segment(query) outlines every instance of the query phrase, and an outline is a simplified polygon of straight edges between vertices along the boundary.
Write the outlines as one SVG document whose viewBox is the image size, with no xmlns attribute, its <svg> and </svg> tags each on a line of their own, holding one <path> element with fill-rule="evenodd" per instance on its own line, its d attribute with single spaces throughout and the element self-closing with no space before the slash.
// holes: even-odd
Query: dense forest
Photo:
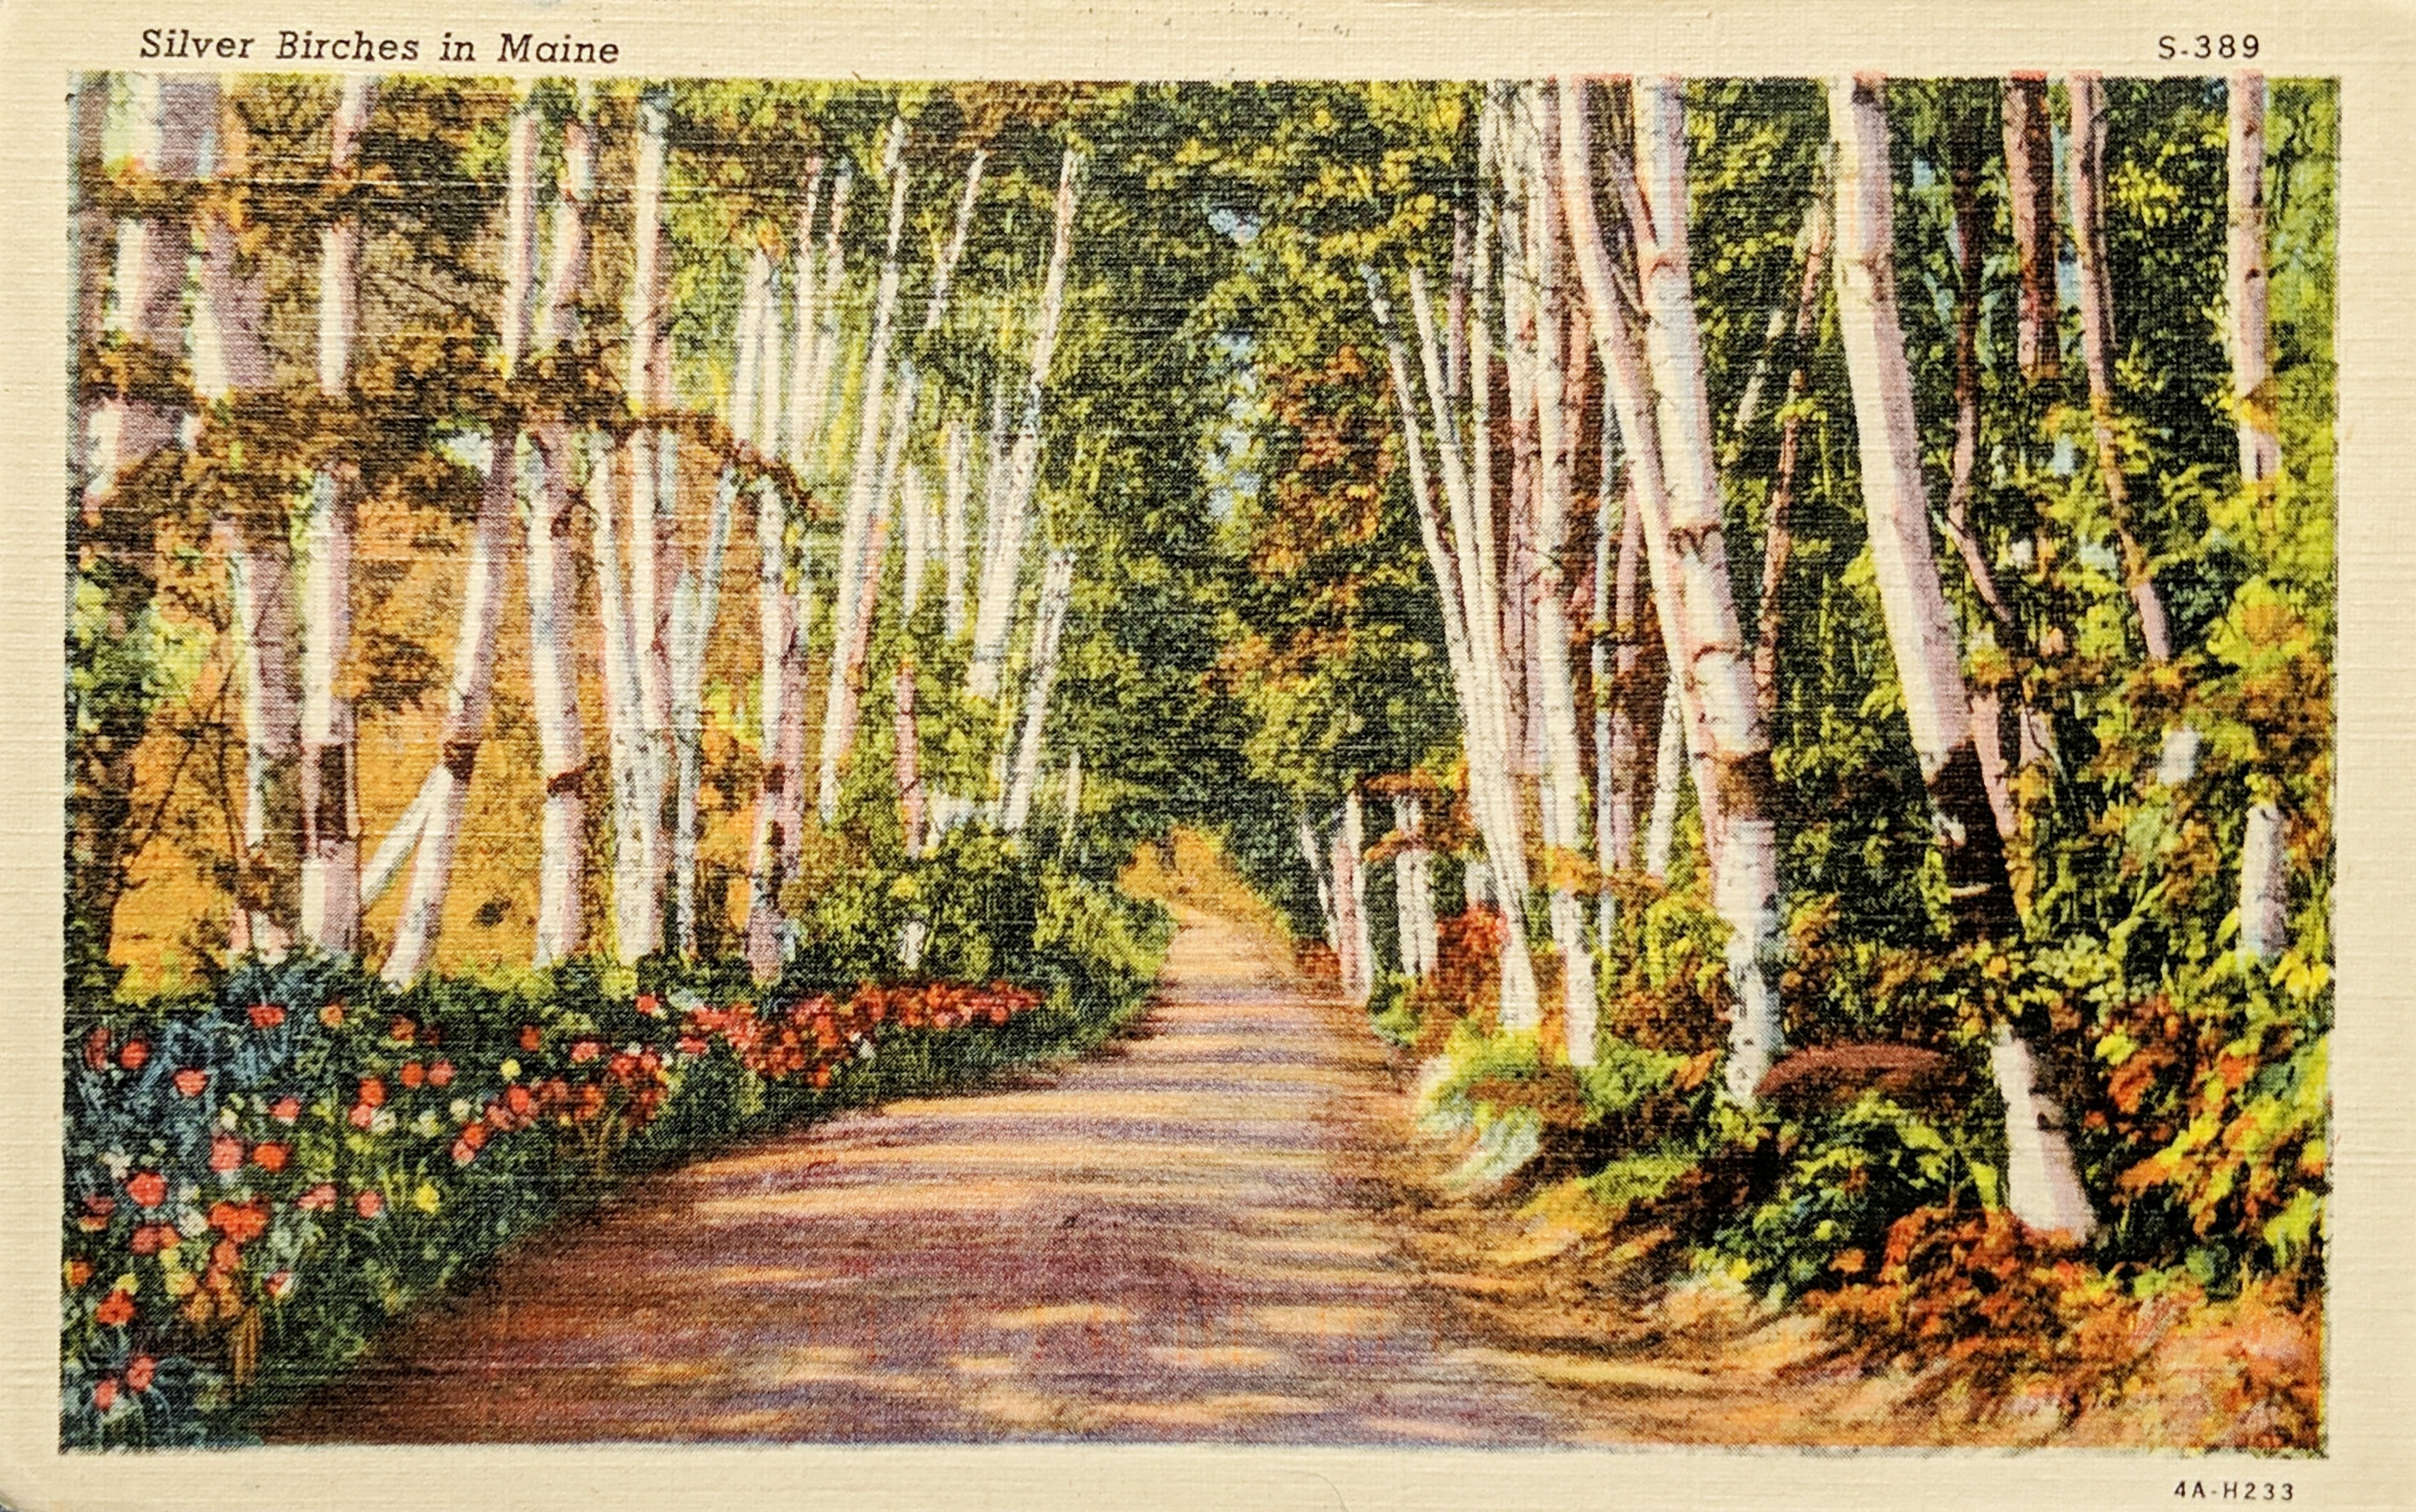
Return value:
<svg viewBox="0 0 2416 1512">
<path fill-rule="evenodd" d="M 67 1437 L 169 1443 L 252 1386 L 264 1349 L 338 1359 L 385 1316 L 536 1218 L 556 1167 L 668 1156 L 758 1126 L 766 1084 L 824 1092 L 881 1030 L 1084 1044 L 1140 1003 L 1167 921 L 1116 881 L 1207 835 L 1298 936 L 1303 959 L 1422 1066 L 1421 1108 L 1472 1187 L 1587 1206 L 1614 1264 L 1820 1307 L 1883 1359 L 1957 1353 L 2002 1374 L 2052 1361 L 2098 1392 L 2137 1366 L 2089 1323 L 2170 1295 L 2319 1318 L 2332 982 L 2335 86 L 2320 81 L 2049 78 L 1070 85 L 84 76 L 72 98 L 75 366 L 69 376 Z M 429 1097 L 422 1154 L 381 1145 L 437 1043 L 491 1098 Z M 2316 1382 L 2260 1385 L 2253 1443 L 2312 1444 Z M 338 1325 L 279 1321 L 304 1265 L 359 1280 Z M 355 1236 L 418 1208 L 424 1248 Z"/>
</svg>

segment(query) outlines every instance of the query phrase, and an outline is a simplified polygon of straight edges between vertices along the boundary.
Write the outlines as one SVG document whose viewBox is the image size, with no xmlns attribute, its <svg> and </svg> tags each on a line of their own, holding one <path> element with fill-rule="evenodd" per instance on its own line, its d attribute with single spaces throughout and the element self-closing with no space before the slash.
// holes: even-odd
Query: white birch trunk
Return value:
<svg viewBox="0 0 2416 1512">
<path fill-rule="evenodd" d="M 524 564 L 531 617 L 530 660 L 531 709 L 539 738 L 543 800 L 540 818 L 539 895 L 533 961 L 540 969 L 572 958 L 583 948 L 585 824 L 583 782 L 586 760 L 573 643 L 577 632 L 577 573 L 571 545 L 579 444 L 568 426 L 549 420 L 535 430 L 537 484 L 531 494 Z M 556 351 L 578 338 L 577 301 L 584 287 L 589 245 L 585 215 L 594 194 L 593 148 L 586 121 L 574 117 L 564 129 L 551 262 L 534 334 L 538 350 Z"/>
<path fill-rule="evenodd" d="M 516 437 L 508 430 L 496 436 L 466 566 L 460 628 L 440 741 L 441 759 L 420 795 L 426 807 L 412 879 L 381 977 L 392 986 L 405 987 L 429 965 L 441 929 L 469 785 L 487 726 L 491 699 L 492 672 L 514 525 Z"/>
<path fill-rule="evenodd" d="M 1312 879 L 1321 913 L 1321 927 L 1324 940 L 1335 951 L 1339 964 L 1343 935 L 1339 917 L 1336 892 L 1331 874 L 1332 856 L 1328 848 L 1321 842 L 1316 829 L 1306 809 L 1297 808 L 1294 814 L 1296 844 Z"/>
<path fill-rule="evenodd" d="M 785 703 L 797 634 L 795 601 L 788 587 L 787 512 L 781 492 L 769 479 L 757 482 L 759 571 L 758 616 L 761 635 L 759 764 L 749 875 L 746 952 L 756 981 L 770 981 L 778 975 L 781 956 L 778 906 L 787 846 L 781 824 L 782 801 L 793 776 L 783 765 L 781 749 L 791 716 Z"/>
<path fill-rule="evenodd" d="M 674 593 L 671 637 L 672 739 L 676 756 L 675 816 L 672 848 L 677 945 L 682 954 L 693 957 L 699 949 L 697 876 L 701 824 L 702 694 L 706 654 L 717 610 L 719 580 L 737 490 L 735 474 L 725 468 L 716 489 L 701 573 L 682 575 Z"/>
<path fill-rule="evenodd" d="M 1036 486 L 1046 387 L 1062 321 L 1075 210 L 1080 157 L 1069 147 L 1063 156 L 1055 209 L 1052 248 L 1034 331 L 1031 369 L 1022 395 L 1019 424 L 1004 463 L 1003 482 L 994 463 L 991 485 L 997 495 L 985 536 L 985 569 L 976 600 L 974 642 L 967 688 L 978 698 L 996 699 L 1013 622 L 1016 578 L 1020 567 L 1031 505 Z"/>
<path fill-rule="evenodd" d="M 359 829 L 356 802 L 355 728 L 351 702 L 336 691 L 349 653 L 352 624 L 350 598 L 357 467 L 349 465 L 317 475 L 301 531 L 300 592 L 301 691 L 301 813 L 300 927 L 302 938 L 325 952 L 348 957 L 355 949 L 359 912 Z M 347 216 L 324 227 L 321 236 L 318 373 L 321 395 L 334 403 L 348 402 L 357 323 L 361 228 L 357 216 Z M 330 174 L 340 180 L 354 172 L 375 86 L 372 80 L 356 76 L 345 81 L 331 124 Z"/>
<path fill-rule="evenodd" d="M 194 245 L 193 225 L 184 214 L 166 212 L 122 219 L 117 226 L 110 325 L 131 343 L 156 354 L 164 365 L 187 354 L 186 304 Z M 132 167 L 163 184 L 183 184 L 201 172 L 214 137 L 219 89 L 215 76 L 159 77 L 135 75 L 131 83 Z M 181 416 L 174 407 L 154 399 L 113 397 L 98 407 L 90 454 L 90 509 L 115 495 L 121 475 L 175 440 Z M 200 353 L 191 353 L 199 378 Z"/>
<path fill-rule="evenodd" d="M 615 960 L 631 966 L 659 945 L 656 879 L 646 872 L 648 857 L 658 853 L 659 787 L 653 782 L 645 741 L 636 649 L 626 594 L 612 487 L 614 462 L 608 455 L 591 460 L 587 494 L 602 643 L 601 660 L 605 691 L 608 764 L 612 780 L 614 845 L 612 886 Z"/>
<path fill-rule="evenodd" d="M 243 669 L 243 705 L 246 734 L 244 849 L 232 947 L 275 960 L 290 948 L 299 918 L 301 712 L 294 563 L 285 500 L 255 495 L 219 520 L 216 532 L 226 551 L 238 657 Z M 210 216 L 203 227 L 202 302 L 196 319 L 194 363 L 197 386 L 210 403 L 235 403 L 274 387 L 277 374 L 267 338 L 265 268 L 241 252 L 235 229 L 223 216 Z M 198 155 L 222 177 L 240 177 L 249 151 L 230 106 L 211 92 L 219 110 L 200 123 L 205 141 Z"/>
<path fill-rule="evenodd" d="M 1345 992 L 1353 1002 L 1364 1005 L 1372 994 L 1375 972 L 1371 925 L 1367 907 L 1363 801 L 1355 787 L 1346 795 L 1342 819 L 1336 835 L 1338 900 L 1345 910 L 1345 933 L 1350 942 L 1350 966 L 1344 979 Z"/>
<path fill-rule="evenodd" d="M 945 473 L 942 530 L 944 563 L 944 632 L 952 643 L 963 635 L 967 625 L 968 525 L 967 512 L 971 484 L 970 434 L 961 417 L 950 419 L 944 435 Z"/>
<path fill-rule="evenodd" d="M 1881 81 L 1869 75 L 1831 81 L 1832 136 L 1837 149 L 1836 218 L 1839 329 L 1854 396 L 1861 467 L 1881 607 L 1905 697 L 1909 723 L 1935 814 L 1959 933 L 1971 938 L 2003 933 L 2014 925 L 2010 882 L 1974 747 L 1970 697 L 1960 671 L 1958 640 L 1940 587 L 1920 459 L 1920 439 L 1895 294 L 1890 147 Z M 2056 1102 L 2038 1086 L 2031 1049 L 2009 1024 L 2000 1029 L 1990 1064 L 2006 1107 L 2007 1206 L 2023 1223 L 2046 1231 L 2086 1233 L 2094 1224 Z"/>
<path fill-rule="evenodd" d="M 1683 716 L 1678 690 L 1678 679 L 1673 673 L 1665 698 L 1654 760 L 1653 783 L 1644 839 L 1643 869 L 1653 881 L 1666 883 L 1670 869 L 1681 789 L 1684 780 Z"/>
<path fill-rule="evenodd" d="M 633 429 L 627 444 L 629 503 L 627 628 L 636 694 L 633 770 L 642 811 L 635 860 L 615 863 L 616 947 L 625 960 L 640 959 L 662 947 L 661 893 L 666 869 L 663 814 L 671 761 L 667 597 L 659 590 L 666 563 L 661 519 L 675 505 L 676 461 L 671 431 Z M 667 103 L 654 96 L 642 102 L 633 186 L 634 267 L 628 306 L 629 343 L 627 394 L 633 411 L 641 416 L 668 408 L 673 396 L 667 327 L 670 271 L 662 206 L 668 128 Z"/>
<path fill-rule="evenodd" d="M 817 786 L 817 811 L 823 825 L 837 817 L 840 767 L 854 738 L 854 680 L 861 656 L 853 649 L 859 601 L 878 590 L 867 570 L 880 492 L 883 429 L 895 310 L 901 275 L 899 257 L 910 176 L 902 160 L 906 126 L 899 117 L 890 127 L 886 162 L 892 191 L 888 235 L 875 302 L 873 325 L 861 386 L 857 444 L 845 503 L 838 561 L 834 623 L 838 637 L 828 669 Z"/>
<path fill-rule="evenodd" d="M 1049 702 L 1058 669 L 1061 640 L 1069 607 L 1075 552 L 1063 548 L 1050 551 L 1042 589 L 1033 649 L 1033 663 L 1012 777 L 1004 807 L 1000 828 L 1008 835 L 1019 833 L 1027 821 L 1039 769 Z"/>
<path fill-rule="evenodd" d="M 2266 211 L 2263 169 L 2265 135 L 2265 82 L 2260 72 L 2234 73 L 2227 84 L 2228 151 L 2227 325 L 2242 480 L 2253 484 L 2267 481 L 2278 473 L 2281 454 L 2268 386 L 2270 380 Z"/>
<path fill-rule="evenodd" d="M 1682 83 L 1664 79 L 1635 85 L 1635 203 L 1630 211 L 1644 319 L 1642 349 L 1650 378 L 1639 370 L 1638 345 L 1612 285 L 1608 253 L 1593 222 L 1588 126 L 1581 84 L 1563 82 L 1562 166 L 1578 259 L 1647 524 L 1648 555 L 1682 697 L 1690 683 L 1697 695 L 1689 743 L 1711 759 L 1697 767 L 1697 792 L 1712 834 L 1713 904 L 1731 930 L 1726 960 L 1738 1005 L 1731 1024 L 1726 1091 L 1746 1107 L 1784 1045 L 1775 968 L 1782 938 L 1770 752 L 1728 576 L 1714 446 L 1686 244 L 1686 148 Z"/>
<path fill-rule="evenodd" d="M 1428 871 L 1428 854 L 1421 839 L 1423 829 L 1420 799 L 1412 794 L 1394 798 L 1395 826 L 1405 841 L 1395 854 L 1396 915 L 1403 972 L 1422 979 L 1434 969 L 1434 956 L 1431 883 Z"/>
<path fill-rule="evenodd" d="M 2128 486 L 2115 430 L 2116 401 L 2113 390 L 2116 338 L 2104 204 L 2107 123 L 2102 80 L 2094 73 L 2075 73 L 2066 83 L 2073 115 L 2069 141 L 2073 235 L 2076 253 L 2084 357 L 2098 461 L 2116 529 L 2124 579 L 2135 606 L 2148 659 L 2160 665 L 2172 659 L 2167 618 L 2145 551 L 2135 533 Z"/>
<path fill-rule="evenodd" d="M 1502 1026 L 1514 1031 L 1534 1028 L 1540 1020 L 1533 966 L 1525 936 L 1525 863 L 1517 810 L 1509 799 L 1500 690 L 1502 680 L 1495 612 L 1483 598 L 1483 568 L 1469 551 L 1455 552 L 1442 534 L 1406 349 L 1393 324 L 1389 303 L 1372 268 L 1363 268 L 1374 317 L 1387 347 L 1388 363 L 1421 535 L 1441 601 L 1447 650 L 1463 723 L 1471 802 L 1487 854 L 1486 871 L 1506 922 L 1502 947 Z M 1477 538 L 1477 510 L 1443 382 L 1422 277 L 1412 269 L 1411 289 L 1454 540 L 1464 544 Z M 1474 310 L 1472 364 L 1477 373 L 1484 372 L 1483 311 Z"/>
<path fill-rule="evenodd" d="M 2288 943 L 2288 823 L 2280 807 L 2269 798 L 2253 803 L 2246 814 L 2240 868 L 2240 925 L 2238 953 L 2242 966 L 2260 966 L 2279 955 Z"/>
<path fill-rule="evenodd" d="M 1578 856 L 1585 852 L 1585 788 L 1570 651 L 1566 575 L 1563 564 L 1575 486 L 1575 431 L 1568 419 L 1563 333 L 1568 321 L 1561 273 L 1563 235 L 1551 168 L 1559 153 L 1556 100 L 1543 88 L 1530 84 L 1521 91 L 1530 117 L 1518 165 L 1529 184 L 1528 274 L 1536 292 L 1533 388 L 1538 446 L 1536 532 L 1541 590 L 1534 597 L 1534 627 L 1544 752 L 1543 819 L 1547 850 Z M 1598 1011 L 1592 948 L 1586 937 L 1583 908 L 1573 888 L 1563 883 L 1553 886 L 1549 904 L 1556 948 L 1563 960 L 1563 1014 L 1569 1060 L 1579 1067 L 1593 1065 Z"/>
</svg>

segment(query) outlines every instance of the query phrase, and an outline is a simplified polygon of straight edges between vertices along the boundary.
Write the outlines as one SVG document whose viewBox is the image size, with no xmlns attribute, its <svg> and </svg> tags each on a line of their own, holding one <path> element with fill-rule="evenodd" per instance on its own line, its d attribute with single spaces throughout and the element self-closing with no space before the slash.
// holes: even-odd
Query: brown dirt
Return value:
<svg viewBox="0 0 2416 1512">
<path fill-rule="evenodd" d="M 270 1441 L 424 1442 L 612 1440 L 957 1441 L 1024 1438 L 1331 1443 L 1564 1443 L 1576 1425 L 1553 1392 L 1453 1332 L 1453 1321 L 1384 1218 L 1394 1189 L 1382 1179 L 1405 1135 L 1394 1068 L 1353 1008 L 1299 990 L 1276 947 L 1257 931 L 1186 910 L 1160 996 L 1135 1037 L 1022 1087 L 892 1105 L 629 1185 L 594 1218 L 557 1225 L 506 1256 L 486 1286 L 415 1315 L 369 1360 L 270 1428 Z"/>
</svg>

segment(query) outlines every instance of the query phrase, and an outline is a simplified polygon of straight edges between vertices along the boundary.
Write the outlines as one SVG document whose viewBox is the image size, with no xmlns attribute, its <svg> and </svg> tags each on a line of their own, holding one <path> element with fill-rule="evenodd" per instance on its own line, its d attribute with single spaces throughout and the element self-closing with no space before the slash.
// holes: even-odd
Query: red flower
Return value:
<svg viewBox="0 0 2416 1512">
<path fill-rule="evenodd" d="M 220 1202 L 213 1204 L 208 1216 L 209 1226 L 222 1233 L 228 1242 L 239 1247 L 254 1240 L 266 1231 L 269 1215 L 265 1202 L 256 1199 L 243 1203 Z"/>
<path fill-rule="evenodd" d="M 138 1204 L 145 1208 L 158 1208 L 165 1199 L 168 1184 L 162 1174 L 151 1172 L 142 1172 L 129 1178 L 127 1183 L 127 1190 Z M 103 1198 L 98 1201 L 106 1203 L 109 1199 Z"/>
<path fill-rule="evenodd" d="M 385 1202 L 381 1193 L 374 1189 L 364 1189 L 357 1194 L 354 1206 L 359 1217 L 366 1219 L 377 1217 L 384 1210 Z"/>
<path fill-rule="evenodd" d="M 521 1026 L 519 1037 L 519 1044 L 521 1051 L 536 1051 L 541 1047 L 541 1036 L 537 1027 L 532 1023 Z"/>
<path fill-rule="evenodd" d="M 137 1355 L 128 1366 L 125 1380 L 128 1388 L 137 1392 L 147 1391 L 153 1383 L 157 1363 L 148 1355 Z"/>
<path fill-rule="evenodd" d="M 636 1010 L 646 1016 L 658 1018 L 663 1016 L 663 1009 L 659 998 L 655 994 L 648 993 L 638 995 L 635 1004 Z"/>
<path fill-rule="evenodd" d="M 828 1065 L 816 1066 L 811 1074 L 811 1084 L 819 1089 L 827 1087 L 832 1080 L 832 1069 Z"/>
<path fill-rule="evenodd" d="M 348 1112 L 348 1121 L 355 1127 L 366 1130 L 370 1127 L 375 1116 L 375 1111 L 368 1102 L 356 1103 Z"/>
<path fill-rule="evenodd" d="M 412 1043 L 415 1036 L 417 1027 L 409 1018 L 398 1016 L 391 1021 L 388 1033 L 388 1037 L 402 1043 Z"/>
<path fill-rule="evenodd" d="M 173 1083 L 181 1095 L 190 1097 L 199 1096 L 206 1089 L 209 1074 L 206 1070 L 199 1068 L 187 1068 L 175 1072 Z"/>
<path fill-rule="evenodd" d="M 245 1149 L 242 1140 L 234 1137 L 221 1135 L 213 1138 L 207 1164 L 212 1172 L 219 1173 L 233 1172 L 241 1167 L 245 1158 Z"/>
<path fill-rule="evenodd" d="M 274 1142 L 263 1142 L 254 1146 L 250 1156 L 253 1163 L 264 1172 L 273 1173 L 282 1171 L 287 1163 L 290 1148 L 285 1144 Z"/>
<path fill-rule="evenodd" d="M 332 1183 L 321 1183 L 302 1194 L 295 1202 L 297 1208 L 306 1211 L 324 1211 L 333 1209 L 337 1200 L 337 1189 Z"/>
<path fill-rule="evenodd" d="M 278 1099 L 271 1109 L 271 1115 L 279 1122 L 290 1125 L 295 1122 L 301 1110 L 301 1104 L 298 1097 L 289 1095 Z"/>
<path fill-rule="evenodd" d="M 526 1087 L 516 1084 L 506 1089 L 504 1098 L 506 1106 L 514 1117 L 525 1117 L 534 1106 L 534 1097 Z"/>
<path fill-rule="evenodd" d="M 286 1011 L 281 1005 L 271 1004 L 260 1004 L 250 1007 L 249 1011 L 249 1021 L 255 1029 L 265 1031 L 279 1026 L 286 1019 Z"/>
<path fill-rule="evenodd" d="M 442 1089 L 454 1080 L 455 1068 L 449 1061 L 438 1060 L 429 1066 L 427 1074 L 429 1085 Z"/>
<path fill-rule="evenodd" d="M 281 1300 L 291 1294 L 294 1287 L 294 1278 L 291 1270 L 280 1270 L 272 1274 L 265 1283 L 267 1292 L 272 1297 Z"/>
<path fill-rule="evenodd" d="M 216 1273 L 231 1275 L 241 1267 L 240 1252 L 238 1247 L 231 1240 L 222 1239 L 214 1246 L 211 1252 L 211 1269 Z"/>
<path fill-rule="evenodd" d="M 163 1225 L 156 1226 L 144 1224 L 136 1226 L 131 1235 L 129 1246 L 131 1252 L 138 1255 L 155 1254 L 164 1247 L 162 1233 L 171 1239 L 178 1236 L 173 1226 Z"/>
<path fill-rule="evenodd" d="M 359 1085 L 358 1099 L 361 1103 L 373 1109 L 382 1106 L 386 1099 L 386 1088 L 382 1079 L 371 1076 L 362 1078 Z"/>
<path fill-rule="evenodd" d="M 332 1028 L 340 1027 L 345 1021 L 346 1013 L 345 1005 L 339 1002 L 326 1005 L 319 1010 L 318 1017 L 323 1025 Z"/>
<path fill-rule="evenodd" d="M 105 1069 L 108 1064 L 110 1048 L 110 1033 L 106 1025 L 96 1025 L 90 1032 L 85 1040 L 83 1054 L 87 1067 L 97 1071 Z"/>
<path fill-rule="evenodd" d="M 68 1262 L 66 1271 L 66 1278 L 69 1289 L 80 1288 L 88 1282 L 93 1273 L 93 1268 L 89 1262 L 80 1258 Z"/>
<path fill-rule="evenodd" d="M 132 1298 L 123 1290 L 113 1290 L 95 1311 L 96 1321 L 104 1325 L 116 1326 L 125 1324 L 134 1318 L 136 1310 Z"/>
<path fill-rule="evenodd" d="M 460 1142 L 474 1152 L 481 1148 L 488 1139 L 490 1133 L 488 1126 L 483 1123 L 473 1123 L 463 1129 Z"/>
<path fill-rule="evenodd" d="M 451 1157 L 457 1165 L 467 1165 L 475 1159 L 476 1153 L 476 1147 L 473 1145 L 465 1139 L 457 1139 L 451 1148 Z M 472 1125 L 472 1129 L 483 1129 L 483 1126 Z"/>
<path fill-rule="evenodd" d="M 137 1038 L 128 1040 L 120 1050 L 118 1059 L 120 1066 L 130 1072 L 139 1070 L 147 1061 L 149 1049 L 146 1041 Z"/>
<path fill-rule="evenodd" d="M 676 1043 L 677 1048 L 682 1053 L 691 1056 L 702 1056 L 710 1051 L 710 1042 L 702 1037 L 691 1035 L 684 1035 L 679 1037 Z"/>
<path fill-rule="evenodd" d="M 573 1064 L 582 1064 L 596 1059 L 602 1053 L 602 1048 L 598 1042 L 593 1039 L 581 1039 L 572 1046 L 569 1058 Z"/>
<path fill-rule="evenodd" d="M 400 1068 L 399 1079 L 403 1086 L 408 1089 L 419 1087 L 426 1079 L 426 1070 L 419 1062 L 407 1062 Z"/>
<path fill-rule="evenodd" d="M 95 1408 L 103 1413 L 109 1412 L 114 1405 L 118 1391 L 118 1383 L 115 1377 L 105 1377 L 95 1385 L 93 1397 Z"/>
</svg>

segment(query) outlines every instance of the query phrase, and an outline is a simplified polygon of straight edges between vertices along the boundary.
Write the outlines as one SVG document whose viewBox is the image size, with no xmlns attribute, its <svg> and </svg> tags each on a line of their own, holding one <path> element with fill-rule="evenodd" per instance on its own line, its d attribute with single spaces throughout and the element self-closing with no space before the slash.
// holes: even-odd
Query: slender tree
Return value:
<svg viewBox="0 0 2416 1512">
<path fill-rule="evenodd" d="M 1869 537 L 1882 611 L 1932 810 L 1958 936 L 1968 940 L 2007 937 L 2016 925 L 2010 877 L 1973 745 L 1971 702 L 1961 673 L 1957 638 L 1940 585 L 1920 460 L 1920 438 L 1895 289 L 1891 164 L 1882 80 L 1867 75 L 1834 80 L 1830 88 L 1832 131 L 1836 149 L 1839 326 L 1853 390 Z M 2007 1203 L 2016 1217 L 2039 1229 L 2085 1234 L 2094 1224 L 2056 1103 L 2037 1084 L 2031 1048 L 2016 1028 L 2004 1025 L 1992 1058 L 2007 1110 Z"/>
</svg>

